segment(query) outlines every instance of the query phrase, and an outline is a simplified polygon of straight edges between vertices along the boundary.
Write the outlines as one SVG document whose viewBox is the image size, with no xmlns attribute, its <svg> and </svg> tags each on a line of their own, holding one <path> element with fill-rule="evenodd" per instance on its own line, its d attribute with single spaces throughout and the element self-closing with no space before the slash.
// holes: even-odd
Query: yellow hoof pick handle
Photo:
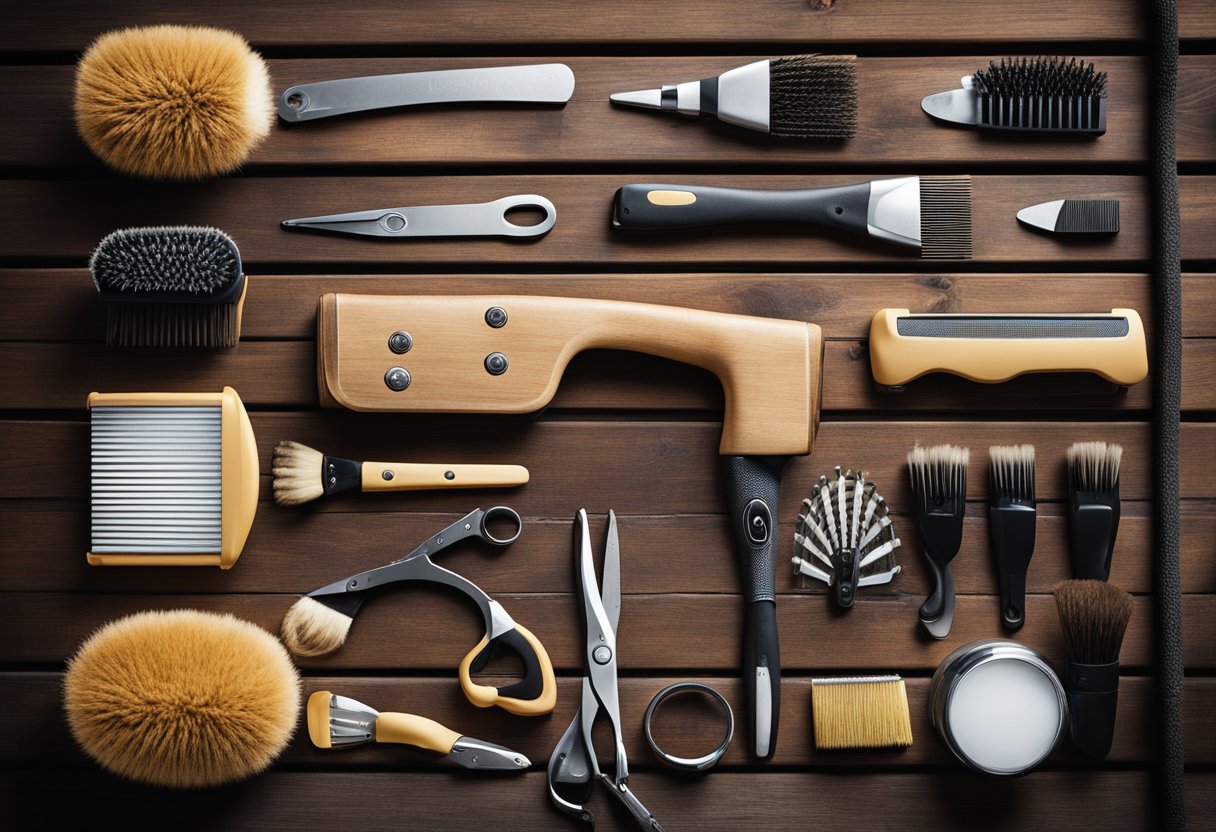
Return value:
<svg viewBox="0 0 1216 832">
<path fill-rule="evenodd" d="M 460 682 L 467 698 L 478 707 L 498 706 L 511 713 L 522 716 L 537 716 L 551 713 L 556 705 L 556 682 L 551 661 L 544 647 L 536 637 L 523 626 L 516 624 L 515 628 L 495 638 L 492 643 L 486 635 L 464 658 L 459 667 Z M 524 664 L 524 676 L 520 681 L 502 688 L 477 684 L 470 678 L 470 671 L 480 671 L 488 660 L 491 643 L 507 646 L 519 654 Z"/>
</svg>

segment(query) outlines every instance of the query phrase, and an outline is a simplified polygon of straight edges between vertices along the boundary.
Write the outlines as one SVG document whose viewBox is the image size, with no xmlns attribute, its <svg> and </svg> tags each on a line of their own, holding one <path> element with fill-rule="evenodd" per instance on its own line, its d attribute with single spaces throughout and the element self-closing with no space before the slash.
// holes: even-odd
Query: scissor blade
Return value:
<svg viewBox="0 0 1216 832">
<path fill-rule="evenodd" d="M 604 560 L 601 599 L 609 622 L 614 632 L 618 627 L 621 605 L 620 559 L 618 532 L 615 514 L 610 509 L 608 523 L 607 540 Z"/>
</svg>

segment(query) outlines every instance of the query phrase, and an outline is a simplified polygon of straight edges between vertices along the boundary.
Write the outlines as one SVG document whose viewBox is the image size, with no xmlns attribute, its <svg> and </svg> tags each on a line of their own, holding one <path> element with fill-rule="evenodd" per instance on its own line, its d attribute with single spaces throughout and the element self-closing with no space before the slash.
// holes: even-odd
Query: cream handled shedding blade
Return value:
<svg viewBox="0 0 1216 832">
<path fill-rule="evenodd" d="M 420 105 L 485 102 L 506 102 L 558 104 L 570 101 L 575 85 L 574 73 L 566 64 L 554 63 L 518 66 L 474 68 L 356 77 L 292 86 L 281 94 L 278 107 L 279 118 L 289 122 L 308 121 L 370 110 Z"/>
<path fill-rule="evenodd" d="M 538 237 L 550 232 L 556 221 L 556 208 L 548 198 L 534 194 L 508 196 L 487 203 L 398 207 L 284 220 L 280 224 L 285 229 L 296 228 L 392 239 L 432 237 Z M 507 215 L 514 210 L 540 210 L 545 217 L 534 225 L 517 225 Z"/>
<path fill-rule="evenodd" d="M 317 691 L 310 695 L 307 707 L 308 735 L 315 746 L 322 749 L 353 747 L 370 743 L 393 743 L 410 745 L 443 754 L 445 760 L 469 769 L 491 771 L 524 771 L 532 764 L 525 755 L 503 746 L 459 734 L 433 720 L 418 715 L 401 713 L 381 713 L 357 700 L 325 691 Z"/>
</svg>

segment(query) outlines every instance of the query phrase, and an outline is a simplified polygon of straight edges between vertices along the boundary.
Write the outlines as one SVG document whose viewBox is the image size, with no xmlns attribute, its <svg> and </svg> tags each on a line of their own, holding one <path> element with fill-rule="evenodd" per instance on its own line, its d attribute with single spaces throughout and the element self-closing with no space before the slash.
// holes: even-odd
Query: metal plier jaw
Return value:
<svg viewBox="0 0 1216 832">
<path fill-rule="evenodd" d="M 583 805 L 590 796 L 592 780 L 600 780 L 626 807 L 642 829 L 660 832 L 664 829 L 628 787 L 628 761 L 622 736 L 617 681 L 616 629 L 620 612 L 619 544 L 615 514 L 609 513 L 608 536 L 604 560 L 602 593 L 596 576 L 586 511 L 580 508 L 574 522 L 574 542 L 577 575 L 586 627 L 585 660 L 588 674 L 583 677 L 582 694 L 579 710 L 552 753 L 548 768 L 548 785 L 552 802 L 562 811 L 593 827 L 595 815 Z M 592 741 L 592 728 L 601 711 L 611 724 L 615 747 L 615 772 L 610 776 L 600 770 Z M 577 787 L 578 794 L 569 800 L 559 793 L 559 786 Z"/>
</svg>

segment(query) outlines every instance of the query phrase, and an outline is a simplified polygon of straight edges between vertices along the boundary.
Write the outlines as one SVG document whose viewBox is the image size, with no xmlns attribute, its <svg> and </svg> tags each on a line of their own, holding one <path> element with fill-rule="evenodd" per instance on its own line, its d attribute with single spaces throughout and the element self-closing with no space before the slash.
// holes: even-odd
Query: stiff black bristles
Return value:
<svg viewBox="0 0 1216 832">
<path fill-rule="evenodd" d="M 970 259 L 972 252 L 971 180 L 969 176 L 920 177 L 921 239 L 921 257 L 929 259 Z"/>
<path fill-rule="evenodd" d="M 1105 133 L 1107 74 L 1096 70 L 1093 64 L 1073 59 L 1035 57 L 1037 58 L 1003 59 L 1000 63 L 990 62 L 987 68 L 975 71 L 972 84 L 979 97 L 978 127 L 1008 130 L 1033 130 L 1098 135 Z"/>
<path fill-rule="evenodd" d="M 1071 580 L 1058 583 L 1054 589 L 1058 613 L 1067 648 L 1069 662 L 1091 665 L 1103 665 L 1118 661 L 1124 635 L 1133 610 L 1133 601 L 1128 593 L 1104 581 L 1096 580 Z"/>
<path fill-rule="evenodd" d="M 130 228 L 113 232 L 101 241 L 89 261 L 94 283 L 107 307 L 107 344 L 121 346 L 168 347 L 232 347 L 238 342 L 244 281 L 238 249 L 230 237 L 214 228 L 190 227 Z"/>
<path fill-rule="evenodd" d="M 1054 231 L 1065 233 L 1115 234 L 1120 228 L 1119 199 L 1066 199 L 1056 220 Z"/>
<path fill-rule="evenodd" d="M 781 138 L 804 139 L 842 139 L 854 136 L 857 128 L 857 91 L 855 58 L 851 56 L 837 56 L 810 54 L 773 59 L 770 63 L 770 134 Z"/>
</svg>

